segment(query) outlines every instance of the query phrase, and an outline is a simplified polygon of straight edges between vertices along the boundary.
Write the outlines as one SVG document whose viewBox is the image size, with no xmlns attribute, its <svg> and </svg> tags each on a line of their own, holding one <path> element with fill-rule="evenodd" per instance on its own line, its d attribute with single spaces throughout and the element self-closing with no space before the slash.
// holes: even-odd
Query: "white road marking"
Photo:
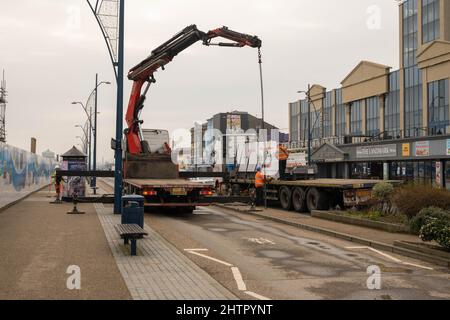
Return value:
<svg viewBox="0 0 450 320">
<path fill-rule="evenodd" d="M 387 258 L 388 258 L 397 263 L 412 266 L 428 270 L 435 270 L 432 268 L 420 265 L 407 262 L 403 261 L 385 253 L 375 249 L 371 247 L 365 246 L 361 246 L 359 247 L 346 247 L 346 249 L 367 249 L 379 254 Z"/>
<path fill-rule="evenodd" d="M 259 244 L 264 245 L 262 244 L 266 244 L 275 245 L 275 242 L 272 241 L 264 238 L 248 238 L 248 241 Z"/>
<path fill-rule="evenodd" d="M 185 250 L 188 252 L 195 255 L 211 260 L 221 264 L 229 267 L 233 267 L 233 265 L 228 263 L 212 257 L 202 254 L 199 253 L 195 251 L 193 251 Z"/>
<path fill-rule="evenodd" d="M 435 270 L 432 268 L 416 264 L 405 262 L 403 262 L 403 264 L 413 266 L 424 269 L 429 270 Z"/>
<path fill-rule="evenodd" d="M 241 291 L 246 291 L 247 289 L 246 285 L 243 280 L 242 276 L 238 268 L 236 267 L 231 267 L 232 272 L 235 280 L 237 284 L 238 289 Z"/>
<path fill-rule="evenodd" d="M 245 291 L 246 294 L 251 296 L 257 299 L 262 300 L 271 300 L 271 299 L 255 293 L 250 291 Z"/>
<path fill-rule="evenodd" d="M 230 267 L 238 288 L 238 290 L 243 291 L 248 295 L 260 300 L 271 300 L 268 298 L 253 292 L 249 291 L 247 291 L 247 289 L 246 285 L 238 268 L 226 262 L 206 255 L 199 253 L 199 251 L 201 252 L 205 252 L 210 250 L 207 249 L 184 249 L 184 251 L 188 252 L 195 255 L 202 257 L 226 266 Z"/>
<path fill-rule="evenodd" d="M 367 247 L 368 249 L 381 255 L 393 261 L 398 263 L 402 263 L 402 260 L 398 259 L 387 254 L 373 248 L 369 247 Z"/>
</svg>

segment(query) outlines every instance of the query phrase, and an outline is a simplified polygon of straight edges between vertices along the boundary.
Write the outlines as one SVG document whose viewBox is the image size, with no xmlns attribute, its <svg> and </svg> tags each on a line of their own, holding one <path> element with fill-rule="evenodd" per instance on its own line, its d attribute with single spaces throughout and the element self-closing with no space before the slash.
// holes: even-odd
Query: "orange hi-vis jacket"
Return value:
<svg viewBox="0 0 450 320">
<path fill-rule="evenodd" d="M 255 176 L 255 186 L 256 188 L 260 188 L 264 187 L 264 176 L 261 172 L 257 172 Z"/>
<path fill-rule="evenodd" d="M 289 154 L 287 150 L 284 146 L 280 145 L 278 149 L 278 152 L 276 156 L 278 160 L 283 161 L 288 159 L 289 155 Z"/>
</svg>

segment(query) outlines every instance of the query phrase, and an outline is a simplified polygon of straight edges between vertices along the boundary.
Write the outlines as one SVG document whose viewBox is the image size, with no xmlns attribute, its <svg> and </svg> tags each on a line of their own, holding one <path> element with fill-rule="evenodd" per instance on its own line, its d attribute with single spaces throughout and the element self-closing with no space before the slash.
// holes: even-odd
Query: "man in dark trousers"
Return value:
<svg viewBox="0 0 450 320">
<path fill-rule="evenodd" d="M 287 149 L 281 144 L 279 144 L 278 149 L 277 158 L 279 161 L 279 170 L 280 180 L 286 179 L 285 178 L 287 164 L 287 161 L 289 157 L 289 153 Z"/>
<path fill-rule="evenodd" d="M 264 203 L 264 192 L 265 178 L 261 171 L 261 167 L 259 165 L 256 169 L 257 171 L 255 177 L 256 198 L 256 206 L 258 207 L 263 205 Z"/>
</svg>

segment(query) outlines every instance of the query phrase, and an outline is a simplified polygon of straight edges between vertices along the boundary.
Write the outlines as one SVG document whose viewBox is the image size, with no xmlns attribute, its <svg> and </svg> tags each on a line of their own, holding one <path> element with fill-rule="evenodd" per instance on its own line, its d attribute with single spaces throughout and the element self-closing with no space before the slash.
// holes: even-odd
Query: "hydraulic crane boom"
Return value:
<svg viewBox="0 0 450 320">
<path fill-rule="evenodd" d="M 149 152 L 149 148 L 142 136 L 141 125 L 143 121 L 139 119 L 140 113 L 144 106 L 145 99 L 151 84 L 156 82 L 153 74 L 160 68 L 164 70 L 165 65 L 171 62 L 176 55 L 201 40 L 205 46 L 215 45 L 227 47 L 242 47 L 247 46 L 255 48 L 261 48 L 262 42 L 258 37 L 240 33 L 230 30 L 226 27 L 219 28 L 206 33 L 199 30 L 195 25 L 191 25 L 181 31 L 153 51 L 150 56 L 131 69 L 128 74 L 128 79 L 134 81 L 126 115 L 126 119 L 128 127 L 125 131 L 127 139 L 128 152 L 134 155 L 145 154 Z M 229 43 L 211 43 L 211 39 L 220 37 L 233 41 Z M 142 92 L 142 87 L 147 83 L 145 88 Z"/>
</svg>

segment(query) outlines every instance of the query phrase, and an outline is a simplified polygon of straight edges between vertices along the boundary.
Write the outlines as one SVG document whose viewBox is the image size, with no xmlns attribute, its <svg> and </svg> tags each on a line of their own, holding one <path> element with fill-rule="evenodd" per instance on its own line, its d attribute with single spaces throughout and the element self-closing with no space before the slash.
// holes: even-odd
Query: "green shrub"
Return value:
<svg viewBox="0 0 450 320">
<path fill-rule="evenodd" d="M 392 184 L 386 182 L 382 182 L 377 184 L 376 184 L 374 188 L 373 189 L 373 194 L 374 198 L 378 200 L 383 202 L 387 202 L 390 201 L 390 198 L 394 190 L 394 188 Z"/>
<path fill-rule="evenodd" d="M 428 242 L 431 241 L 435 241 L 443 247 L 448 250 L 450 250 L 450 220 L 447 218 L 440 218 L 428 217 L 425 222 L 420 231 L 420 238 L 424 241 Z"/>
<path fill-rule="evenodd" d="M 450 212 L 449 212 L 437 207 L 429 207 L 423 209 L 414 217 L 410 220 L 410 231 L 415 234 L 419 235 L 422 227 L 426 222 L 427 218 L 431 218 L 448 219 L 450 220 Z"/>
<path fill-rule="evenodd" d="M 399 211 L 407 216 L 409 220 L 416 216 L 423 208 L 432 207 L 437 207 L 446 210 L 450 210 L 450 192 L 443 189 L 439 189 L 426 185 L 408 185 L 397 189 L 392 198 L 393 204 Z"/>
</svg>

